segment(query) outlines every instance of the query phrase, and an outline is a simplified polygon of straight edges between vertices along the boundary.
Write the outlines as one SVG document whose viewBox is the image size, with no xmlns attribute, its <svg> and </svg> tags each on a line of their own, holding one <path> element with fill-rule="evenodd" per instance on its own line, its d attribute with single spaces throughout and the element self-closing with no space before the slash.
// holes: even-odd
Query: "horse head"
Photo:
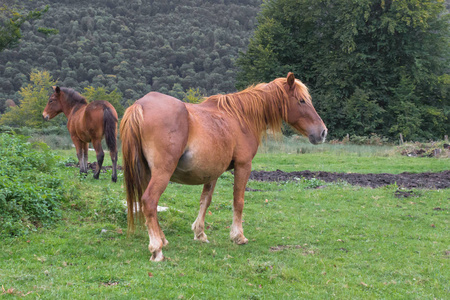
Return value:
<svg viewBox="0 0 450 300">
<path fill-rule="evenodd" d="M 62 108 L 61 100 L 60 100 L 63 93 L 60 88 L 60 87 L 56 86 L 58 87 L 53 86 L 54 92 L 50 97 L 46 106 L 43 112 L 43 118 L 47 121 L 53 118 L 63 111 Z"/>
<path fill-rule="evenodd" d="M 287 75 L 285 88 L 289 98 L 289 108 L 287 112 L 286 121 L 299 132 L 305 136 L 307 136 L 312 144 L 316 144 L 324 142 L 327 134 L 327 129 L 324 123 L 316 111 L 311 101 L 311 97 L 306 86 L 299 80 L 295 78 L 294 73 L 290 72 Z"/>
</svg>

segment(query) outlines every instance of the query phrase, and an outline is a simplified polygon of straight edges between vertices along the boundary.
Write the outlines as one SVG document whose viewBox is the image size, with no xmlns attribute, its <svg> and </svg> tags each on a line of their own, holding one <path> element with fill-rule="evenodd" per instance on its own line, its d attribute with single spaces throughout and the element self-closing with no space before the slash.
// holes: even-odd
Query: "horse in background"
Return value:
<svg viewBox="0 0 450 300">
<path fill-rule="evenodd" d="M 88 148 L 90 141 L 96 151 L 97 165 L 93 177 L 98 180 L 104 158 L 104 153 L 101 142 L 104 135 L 106 144 L 109 149 L 113 166 L 112 177 L 113 182 L 117 181 L 117 130 L 118 115 L 114 107 L 108 101 L 94 101 L 88 104 L 85 98 L 72 89 L 61 87 L 53 87 L 54 92 L 50 97 L 46 106 L 43 112 L 43 117 L 46 121 L 52 119 L 60 113 L 64 113 L 68 120 L 67 127 L 74 145 L 75 145 L 80 168 L 80 173 L 87 173 L 88 153 Z"/>
<path fill-rule="evenodd" d="M 170 181 L 185 184 L 196 185 L 203 184 L 198 217 L 192 225 L 195 240 L 208 242 L 204 229 L 205 214 L 211 202 L 213 191 L 219 176 L 227 170 L 234 169 L 234 212 L 230 235 L 231 240 L 238 244 L 245 244 L 249 240 L 243 235 L 242 214 L 244 203 L 244 191 L 251 172 L 251 165 L 261 140 L 261 136 L 269 127 L 275 132 L 281 132 L 282 120 L 304 135 L 314 144 L 323 142 L 327 134 L 327 128 L 313 106 L 307 87 L 290 72 L 287 77 L 250 87 L 238 93 L 212 96 L 198 104 L 184 103 L 175 98 L 155 92 L 151 92 L 138 100 L 126 110 L 120 126 L 122 145 L 124 176 L 126 184 L 129 232 L 134 230 L 134 213 L 141 211 L 145 219 L 150 240 L 149 247 L 152 261 L 163 261 L 162 247 L 168 243 L 157 219 L 157 207 L 159 199 Z"/>
</svg>

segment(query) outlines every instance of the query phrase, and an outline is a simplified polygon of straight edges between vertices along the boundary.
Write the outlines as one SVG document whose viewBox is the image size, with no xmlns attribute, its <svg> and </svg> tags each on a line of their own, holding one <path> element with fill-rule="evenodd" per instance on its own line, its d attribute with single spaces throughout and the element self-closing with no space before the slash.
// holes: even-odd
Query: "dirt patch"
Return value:
<svg viewBox="0 0 450 300">
<path fill-rule="evenodd" d="M 97 162 L 92 162 L 94 163 L 88 163 L 87 167 L 89 171 L 90 170 L 94 171 L 95 170 L 97 166 Z M 102 173 L 106 173 L 108 169 L 109 170 L 112 170 L 112 166 L 102 166 L 101 174 Z M 79 164 L 77 163 L 68 163 L 64 165 L 67 167 L 74 167 L 79 168 Z M 122 170 L 122 166 L 117 166 L 117 170 Z"/>
<path fill-rule="evenodd" d="M 308 170 L 304 171 L 284 172 L 280 170 L 274 171 L 251 171 L 250 180 L 263 181 L 288 181 L 302 178 L 309 179 L 315 178 L 327 182 L 335 182 L 344 181 L 353 185 L 368 186 L 374 188 L 397 183 L 396 184 L 400 187 L 407 189 L 417 188 L 436 189 L 444 189 L 450 187 L 450 170 L 437 173 L 410 173 L 406 172 L 399 174 L 380 173 L 380 174 L 341 173 L 317 171 L 313 172 Z M 416 195 L 408 190 L 409 194 L 401 193 L 396 197 L 408 197 Z M 95 170 L 97 163 L 88 163 L 88 169 Z M 112 170 L 112 166 L 102 166 L 102 172 L 104 173 L 108 170 Z M 65 165 L 71 167 L 78 167 L 78 164 L 69 163 Z M 122 166 L 117 166 L 117 170 L 122 170 Z M 253 190 L 248 188 L 248 191 L 261 191 L 259 190 Z"/>
<path fill-rule="evenodd" d="M 374 188 L 387 185 L 396 184 L 400 187 L 408 189 L 415 188 L 438 189 L 450 188 L 450 170 L 436 173 L 410 173 L 406 172 L 399 174 L 390 174 L 386 173 L 374 174 L 346 173 L 324 172 L 320 171 L 314 172 L 308 170 L 304 171 L 290 172 L 284 172 L 280 170 L 275 171 L 252 171 L 250 178 L 251 180 L 264 181 L 287 181 L 301 178 L 310 179 L 314 178 L 328 182 L 344 181 L 353 185 L 368 186 Z"/>
</svg>

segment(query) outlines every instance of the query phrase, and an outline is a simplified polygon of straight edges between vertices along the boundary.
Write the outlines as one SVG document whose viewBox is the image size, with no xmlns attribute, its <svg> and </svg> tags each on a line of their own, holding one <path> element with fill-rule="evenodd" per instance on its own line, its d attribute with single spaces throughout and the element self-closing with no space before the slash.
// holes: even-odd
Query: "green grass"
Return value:
<svg viewBox="0 0 450 300">
<path fill-rule="evenodd" d="M 148 237 L 142 230 L 129 238 L 126 234 L 125 209 L 120 205 L 125 198 L 121 176 L 116 184 L 110 181 L 110 173 L 101 175 L 99 180 L 79 175 L 77 168 L 61 168 L 55 176 L 62 176 L 72 188 L 70 198 L 64 209 L 64 220 L 54 226 L 23 237 L 3 239 L 0 248 L 0 283 L 6 291 L 1 295 L 6 298 L 23 295 L 46 299 L 77 299 L 94 298 L 121 299 L 422 299 L 446 299 L 449 293 L 449 210 L 450 190 L 414 190 L 413 197 L 395 198 L 396 185 L 373 189 L 340 184 L 327 184 L 325 188 L 315 189 L 313 181 L 271 183 L 250 181 L 247 186 L 258 191 L 247 192 L 244 213 L 244 232 L 249 241 L 248 245 L 238 246 L 229 241 L 229 229 L 232 219 L 232 192 L 233 176 L 228 171 L 219 179 L 206 221 L 209 245 L 194 241 L 190 226 L 197 216 L 201 186 L 169 185 L 158 204 L 170 207 L 169 211 L 159 213 L 160 222 L 170 244 L 163 250 L 167 260 L 160 263 L 149 262 Z M 360 153 L 348 150 L 336 151 L 331 147 L 323 151 L 298 154 L 260 152 L 254 160 L 253 169 L 293 171 L 303 169 L 343 172 L 418 172 L 448 169 L 449 159 L 409 158 L 396 155 L 389 149 L 380 153 L 369 150 Z M 57 151 L 64 161 L 76 155 L 74 149 Z M 110 165 L 109 157 L 105 154 L 105 164 Z"/>
<path fill-rule="evenodd" d="M 404 156 L 400 155 L 394 146 L 379 146 L 342 144 L 338 145 L 332 145 L 327 143 L 318 145 L 312 145 L 304 138 L 288 138 L 284 137 L 279 140 L 270 139 L 263 141 L 258 153 L 253 162 L 253 169 L 272 171 L 278 169 L 288 172 L 302 170 L 334 172 L 373 173 L 391 173 L 396 174 L 404 172 L 420 173 L 425 172 L 438 172 L 450 169 L 450 161 L 446 158 L 420 157 L 421 158 Z M 276 156 L 276 162 L 274 162 L 274 153 Z M 295 149 L 304 149 L 299 151 Z"/>
</svg>

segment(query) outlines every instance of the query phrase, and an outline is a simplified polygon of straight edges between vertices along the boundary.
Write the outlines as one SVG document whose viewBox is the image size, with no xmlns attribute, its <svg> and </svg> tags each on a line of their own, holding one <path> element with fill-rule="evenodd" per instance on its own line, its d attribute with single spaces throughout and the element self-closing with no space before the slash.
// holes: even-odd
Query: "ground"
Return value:
<svg viewBox="0 0 450 300">
<path fill-rule="evenodd" d="M 314 172 L 308 170 L 304 171 L 288 172 L 278 171 L 252 171 L 250 180 L 265 181 L 283 181 L 294 180 L 303 178 L 308 179 L 315 178 L 327 182 L 335 182 L 344 181 L 353 185 L 368 186 L 374 188 L 387 185 L 396 184 L 400 187 L 408 189 L 415 188 L 438 189 L 450 188 L 450 170 L 436 173 L 409 173 L 405 172 L 400 174 L 390 174 L 386 173 L 376 174 L 344 173 L 324 172 L 320 171 Z M 96 162 L 88 164 L 88 168 L 94 170 L 96 166 Z M 112 166 L 102 167 L 104 172 Z M 67 166 L 77 167 L 73 164 L 67 164 Z M 122 168 L 118 166 L 119 171 Z"/>
<path fill-rule="evenodd" d="M 253 171 L 250 177 L 251 180 L 266 181 L 282 181 L 293 180 L 302 178 L 309 179 L 314 178 L 328 182 L 344 181 L 353 185 L 368 186 L 374 188 L 397 183 L 396 184 L 400 187 L 409 189 L 414 188 L 440 189 L 449 188 L 450 186 L 450 170 L 437 173 L 409 173 L 405 172 L 400 174 L 387 174 L 389 173 L 373 174 L 345 173 L 321 172 L 323 171 L 313 172 L 309 171 L 285 172 L 278 170 L 276 171 Z"/>
</svg>

